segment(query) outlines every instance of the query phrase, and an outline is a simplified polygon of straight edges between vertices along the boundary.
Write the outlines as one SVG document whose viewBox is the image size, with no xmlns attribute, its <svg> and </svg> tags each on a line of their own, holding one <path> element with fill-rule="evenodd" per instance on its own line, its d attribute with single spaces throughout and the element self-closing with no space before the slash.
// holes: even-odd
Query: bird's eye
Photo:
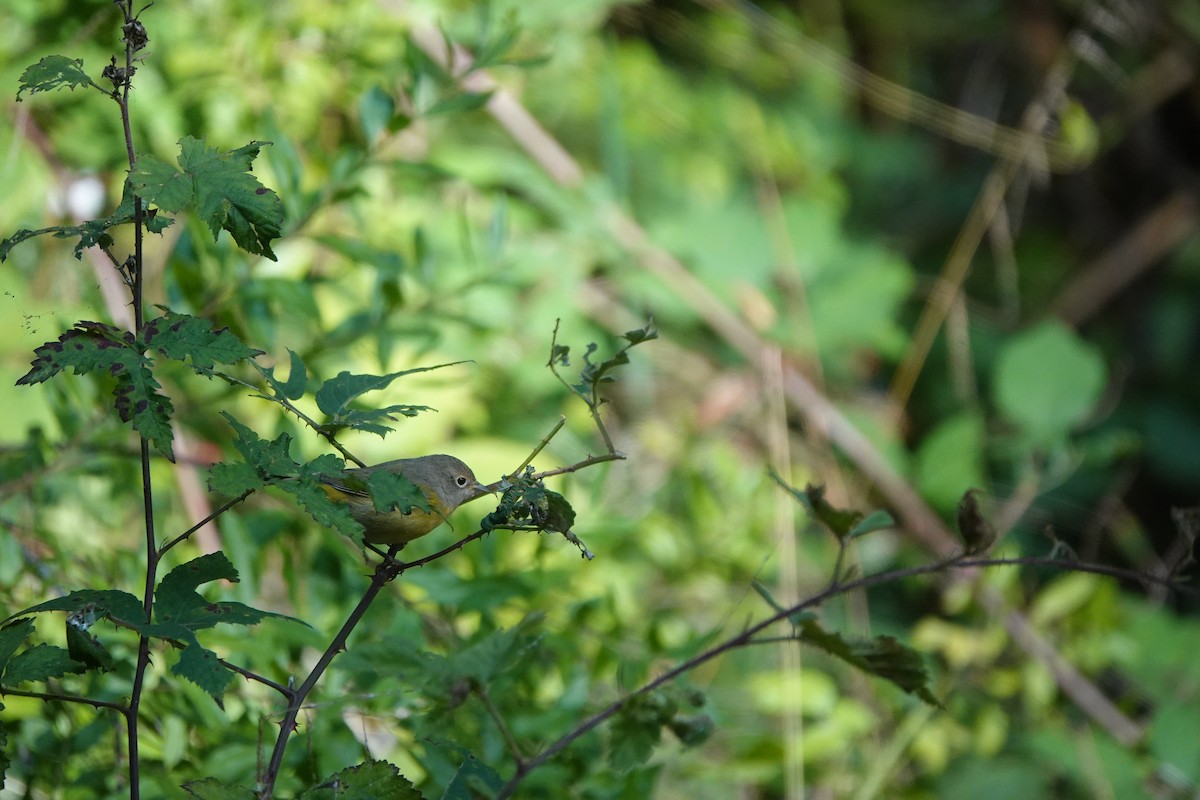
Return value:
<svg viewBox="0 0 1200 800">
<path fill-rule="evenodd" d="M 457 485 L 460 487 L 465 487 L 468 482 L 467 478 L 463 476 L 458 476 L 455 480 Z"/>
</svg>

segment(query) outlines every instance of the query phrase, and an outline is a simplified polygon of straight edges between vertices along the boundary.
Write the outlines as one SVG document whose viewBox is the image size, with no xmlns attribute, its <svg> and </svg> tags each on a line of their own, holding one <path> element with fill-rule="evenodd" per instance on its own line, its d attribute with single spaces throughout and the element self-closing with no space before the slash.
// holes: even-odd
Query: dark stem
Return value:
<svg viewBox="0 0 1200 800">
<path fill-rule="evenodd" d="M 140 449 L 147 561 L 143 600 L 146 623 L 152 623 L 156 575 L 160 557 L 156 544 L 149 444 L 145 436 L 140 436 Z M 126 714 L 127 726 L 130 787 L 130 800 L 140 800 L 139 728 L 138 713 L 144 685 L 146 671 L 150 662 L 150 646 L 148 637 L 140 633 L 137 661 L 131 691 L 129 709 Z M 143 294 L 143 210 L 140 197 L 133 195 L 134 253 L 128 276 L 132 295 L 133 331 L 136 336 L 144 324 Z M 119 104 L 130 175 L 136 166 L 137 156 L 132 133 L 129 100 L 133 67 L 134 46 L 130 36 L 125 35 L 125 77 L 118 91 L 114 93 Z M 126 30 L 134 18 L 132 0 L 125 0 L 120 5 L 123 17 L 122 29 Z"/>
<path fill-rule="evenodd" d="M 290 696 L 290 700 L 280 723 L 280 729 L 265 773 L 262 777 L 257 796 L 262 800 L 272 797 L 274 788 L 282 763 L 287 742 L 296 727 L 296 721 L 307 697 L 337 654 L 345 648 L 346 641 L 380 591 L 407 566 L 403 563 L 390 558 L 379 564 L 365 593 L 302 684 Z"/>
<path fill-rule="evenodd" d="M 915 567 L 893 570 L 831 585 L 824 590 L 790 607 L 777 612 L 717 645 L 679 664 L 638 689 L 615 701 L 530 759 L 518 762 L 514 775 L 496 796 L 496 800 L 510 797 L 526 776 L 561 752 L 569 745 L 613 716 L 634 698 L 649 693 L 729 651 L 758 643 L 757 634 L 799 612 L 819 606 L 834 596 L 942 571 L 948 568 L 957 569 L 1009 566 L 1048 566 L 1118 578 L 1152 582 L 1183 590 L 1173 580 L 1125 569 L 1061 559 L 1031 557 L 990 559 L 986 558 L 968 558 L 961 555 Z"/>
</svg>

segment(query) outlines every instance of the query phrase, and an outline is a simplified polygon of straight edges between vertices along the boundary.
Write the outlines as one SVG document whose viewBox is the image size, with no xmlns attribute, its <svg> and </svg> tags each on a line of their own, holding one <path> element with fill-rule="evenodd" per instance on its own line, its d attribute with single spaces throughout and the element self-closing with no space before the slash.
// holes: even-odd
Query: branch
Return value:
<svg viewBox="0 0 1200 800">
<path fill-rule="evenodd" d="M 784 608 L 717 645 L 681 663 L 639 688 L 613 702 L 527 761 L 518 761 L 516 773 L 497 795 L 497 800 L 510 797 L 526 776 L 561 752 L 569 745 L 613 716 L 634 698 L 649 693 L 727 652 L 742 647 L 775 641 L 785 637 L 758 638 L 757 634 L 798 613 L 818 607 L 833 597 L 950 569 L 984 568 L 1019 565 L 1052 567 L 1113 577 L 1133 578 L 1171 585 L 1178 590 L 1182 588 L 1151 575 L 1113 568 L 1106 565 L 1036 557 L 1010 558 L 970 558 L 956 556 L 923 565 L 884 572 L 833 585 L 789 607 Z"/>
</svg>

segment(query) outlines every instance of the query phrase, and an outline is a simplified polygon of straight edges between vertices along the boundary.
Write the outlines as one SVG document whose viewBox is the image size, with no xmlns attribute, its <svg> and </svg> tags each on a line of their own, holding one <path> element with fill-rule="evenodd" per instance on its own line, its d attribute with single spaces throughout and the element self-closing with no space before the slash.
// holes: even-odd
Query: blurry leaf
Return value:
<svg viewBox="0 0 1200 800">
<path fill-rule="evenodd" d="M 967 489 L 984 483 L 985 426 L 982 414 L 975 412 L 967 412 L 944 419 L 922 439 L 916 453 L 915 481 L 922 495 L 936 508 L 943 511 L 952 509 Z"/>
<path fill-rule="evenodd" d="M 847 534 L 847 539 L 854 539 L 875 531 L 895 527 L 895 521 L 891 514 L 882 510 L 875 510 L 857 522 Z"/>
<path fill-rule="evenodd" d="M 254 791 L 248 788 L 224 783 L 214 778 L 207 778 L 202 780 L 185 783 L 181 787 L 198 800 L 257 800 L 258 796 Z"/>
<path fill-rule="evenodd" d="M 231 365 L 261 355 L 263 351 L 250 348 L 227 328 L 215 330 L 209 321 L 193 316 L 178 314 L 168 310 L 161 316 L 146 323 L 142 331 L 142 339 L 146 345 L 158 351 L 169 358 L 181 361 L 189 359 L 194 370 L 201 375 L 211 376 L 215 364 Z"/>
<path fill-rule="evenodd" d="M 398 768 L 384 761 L 369 761 L 341 770 L 317 786 L 304 792 L 299 796 L 301 800 L 423 800 L 422 796 L 410 782 L 400 774 Z"/>
<path fill-rule="evenodd" d="M 238 573 L 224 553 L 218 551 L 198 557 L 171 570 L 160 582 L 156 589 L 154 614 L 156 623 L 180 625 L 194 632 L 220 623 L 246 625 L 253 625 L 268 617 L 272 617 L 299 621 L 281 614 L 263 611 L 235 602 L 209 602 L 195 590 L 202 584 L 218 580 L 238 582 Z"/>
<path fill-rule="evenodd" d="M 824 499 L 825 486 L 806 485 L 804 490 L 800 491 L 790 486 L 772 469 L 769 474 L 775 482 L 787 491 L 804 506 L 810 517 L 821 524 L 839 539 L 846 538 L 855 527 L 864 519 L 864 515 L 857 511 L 836 509 Z"/>
<path fill-rule="evenodd" d="M 19 79 L 19 88 L 16 99 L 21 102 L 21 94 L 27 91 L 31 94 L 67 87 L 72 90 L 79 86 L 92 87 L 109 94 L 92 80 L 82 69 L 83 59 L 72 59 L 59 55 L 51 55 L 43 58 L 37 63 L 26 68 Z"/>
<path fill-rule="evenodd" d="M 1032 601 L 1028 616 L 1030 623 L 1040 628 L 1074 617 L 1091 602 L 1102 585 L 1102 579 L 1095 575 L 1077 572 L 1064 575 L 1054 580 L 1039 591 Z"/>
<path fill-rule="evenodd" d="M 677 716 L 667 725 L 684 746 L 692 747 L 702 744 L 710 738 L 715 729 L 715 724 L 712 718 L 706 714 Z"/>
<path fill-rule="evenodd" d="M 482 762 L 469 750 L 443 738 L 427 738 L 426 744 L 455 755 L 460 764 L 440 800 L 477 800 L 493 796 L 505 783 L 497 772 Z"/>
<path fill-rule="evenodd" d="M 465 113 L 479 109 L 486 105 L 492 96 L 492 91 L 478 93 L 470 92 L 462 92 L 436 102 L 421 112 L 424 116 L 432 116 L 440 114 Z"/>
<path fill-rule="evenodd" d="M 992 525 L 984 518 L 975 495 L 979 490 L 971 489 L 964 493 L 957 509 L 956 520 L 959 531 L 965 546 L 965 554 L 972 555 L 986 552 L 995 541 L 996 533 Z"/>
<path fill-rule="evenodd" d="M 539 614 L 531 614 L 514 627 L 489 633 L 452 654 L 447 658 L 447 669 L 455 678 L 464 677 L 485 686 L 505 671 L 516 668 L 524 657 L 537 646 L 540 636 L 538 629 L 543 617 Z"/>
<path fill-rule="evenodd" d="M 279 237 L 283 218 L 282 203 L 276 194 L 262 185 L 250 172 L 252 163 L 265 143 L 257 142 L 223 153 L 208 147 L 203 140 L 185 136 L 180 142 L 180 170 L 149 155 L 141 155 L 130 178 L 131 184 L 143 199 L 169 212 L 180 212 L 193 207 L 215 238 L 221 229 L 227 230 L 242 249 L 277 261 L 269 242 Z"/>
<path fill-rule="evenodd" d="M 1073 427 L 1084 421 L 1098 401 L 1106 379 L 1105 365 L 1096 348 L 1081 339 L 1059 322 L 1045 322 L 1016 336 L 1005 345 L 998 356 L 994 378 L 994 392 L 996 404 L 1003 414 L 1022 428 L 1035 444 L 1046 445 L 1065 438 Z"/>
<path fill-rule="evenodd" d="M 825 631 L 816 620 L 807 620 L 801 626 L 800 641 L 815 645 L 827 653 L 844 661 L 872 675 L 886 679 L 905 691 L 934 706 L 941 705 L 928 689 L 929 677 L 921 656 L 918 652 L 902 644 L 890 636 L 879 636 L 868 639 L 846 639 L 840 633 Z"/>
<path fill-rule="evenodd" d="M 9 662 L 3 674 L 3 684 L 9 686 L 16 686 L 25 682 L 39 682 L 69 674 L 83 671 L 86 666 L 71 658 L 66 650 L 46 644 L 36 644 L 13 657 Z"/>
<path fill-rule="evenodd" d="M 388 129 L 395 112 L 395 100 L 391 95 L 378 85 L 374 85 L 360 96 L 358 106 L 358 112 L 359 124 L 368 146 L 374 143 L 384 131 Z"/>
</svg>

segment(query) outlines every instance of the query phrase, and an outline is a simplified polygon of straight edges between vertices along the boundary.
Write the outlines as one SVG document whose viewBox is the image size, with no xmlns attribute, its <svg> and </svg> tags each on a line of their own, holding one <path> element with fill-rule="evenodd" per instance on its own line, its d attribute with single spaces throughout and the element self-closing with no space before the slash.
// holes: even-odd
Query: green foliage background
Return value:
<svg viewBox="0 0 1200 800">
<path fill-rule="evenodd" d="M 1200 482 L 1200 387 L 1195 378 L 1200 248 L 1182 235 L 1115 302 L 1100 302 L 1074 327 L 1061 321 L 1062 292 L 1181 185 L 1194 192 L 1197 144 L 1178 133 L 1200 117 L 1195 101 L 1160 88 L 1153 66 L 1172 53 L 1196 53 L 1200 20 L 1187 4 L 1169 5 L 1115 33 L 1098 30 L 1073 2 L 1039 12 L 1000 4 L 621 5 L 592 1 L 494 3 L 159 2 L 143 17 L 152 40 L 134 82 L 134 134 L 144 153 L 171 164 L 185 135 L 223 150 L 268 140 L 254 173 L 283 197 L 287 221 L 273 260 L 250 257 L 187 217 L 148 242 L 149 299 L 227 327 L 286 370 L 295 350 L 319 379 L 470 359 L 473 363 L 404 378 L 380 393 L 378 403 L 434 406 L 387 438 L 348 436 L 345 443 L 368 462 L 449 450 L 489 481 L 514 468 L 562 413 L 569 421 L 538 466 L 573 462 L 600 449 L 586 412 L 544 369 L 556 318 L 563 342 L 613 349 L 616 334 L 653 317 L 663 338 L 638 350 L 604 407 L 617 445 L 630 459 L 561 478 L 595 562 L 558 538 L 499 532 L 391 586 L 319 689 L 288 754 L 287 792 L 370 757 L 390 760 L 431 797 L 445 791 L 465 748 L 507 776 L 506 743 L 483 704 L 462 686 L 480 684 L 528 755 L 613 698 L 768 612 L 752 581 L 786 602 L 825 585 L 836 554 L 767 475 L 771 463 L 795 483 L 826 482 L 842 507 L 887 505 L 729 341 L 693 293 L 648 271 L 609 223 L 621 207 L 708 289 L 821 385 L 886 460 L 947 520 L 963 491 L 977 485 L 1023 513 L 1004 543 L 1005 552 L 1046 553 L 1045 526 L 1082 556 L 1152 570 L 1180 547 L 1170 508 L 1195 504 Z M 915 581 L 831 605 L 826 622 L 849 632 L 894 633 L 927 653 L 946 710 L 932 710 L 819 654 L 761 646 L 734 652 L 689 676 L 717 730 L 694 749 L 626 719 L 584 739 L 529 779 L 522 796 L 703 798 L 813 796 L 862 797 L 1185 797 L 1200 783 L 1196 604 L 1093 577 L 1009 571 L 983 578 L 1147 732 L 1141 747 L 1120 745 L 1061 696 L 1047 667 L 1016 647 L 967 592 Z M 79 320 L 114 321 L 89 260 L 75 261 L 70 242 L 43 238 L 16 246 L 2 269 L 0 583 L 4 607 L 15 611 L 76 588 L 138 587 L 142 568 L 136 441 L 107 408 L 109 387 L 93 375 L 16 388 L 36 348 Z M 1079 161 L 1065 173 L 1028 173 L 1007 196 L 1009 234 L 986 242 L 906 405 L 886 394 L 952 245 L 998 156 L 901 118 L 844 67 L 851 62 L 932 98 L 1014 127 L 1071 30 L 1086 30 L 1092 55 L 1073 64 L 1051 138 Z M 302 619 L 313 628 L 267 619 L 248 636 L 217 628 L 209 642 L 225 656 L 282 682 L 313 658 L 361 593 L 366 570 L 353 547 L 274 494 L 221 517 L 216 535 L 242 579 L 208 594 Z M 0 232 L 62 223 L 66 188 L 89 175 L 115 208 L 124 174 L 118 114 L 98 96 L 64 91 L 6 103 L 0 130 Z M 206 776 L 249 785 L 279 702 L 254 684 L 236 684 L 219 709 L 202 689 L 171 676 L 163 653 L 147 699 L 147 794 L 181 797 L 180 783 Z M 5 699 L 11 769 L 4 797 L 121 795 L 110 716 L 87 708 Z M 559 186 L 459 86 L 439 75 L 409 36 L 434 24 L 473 53 L 498 52 L 491 70 L 586 169 L 580 188 Z M 52 52 L 79 58 L 95 77 L 118 43 L 110 2 L 10 0 L 0 12 L 0 86 L 14 94 L 23 67 Z M 190 448 L 176 453 L 184 466 L 231 457 L 227 408 L 267 438 L 289 431 L 307 458 L 322 444 L 269 404 L 183 371 L 164 377 Z M 163 537 L 190 526 L 186 477 L 165 460 L 155 464 Z M 855 559 L 868 572 L 928 557 L 900 530 L 861 539 Z M 78 689 L 117 700 L 125 683 L 121 668 Z M 455 533 L 469 533 L 486 510 L 483 500 L 454 516 Z M 116 631 L 109 649 L 129 662 L 134 638 Z M 412 546 L 418 556 L 450 542 L 447 531 Z M 813 41 L 844 55 L 829 63 Z"/>
</svg>

